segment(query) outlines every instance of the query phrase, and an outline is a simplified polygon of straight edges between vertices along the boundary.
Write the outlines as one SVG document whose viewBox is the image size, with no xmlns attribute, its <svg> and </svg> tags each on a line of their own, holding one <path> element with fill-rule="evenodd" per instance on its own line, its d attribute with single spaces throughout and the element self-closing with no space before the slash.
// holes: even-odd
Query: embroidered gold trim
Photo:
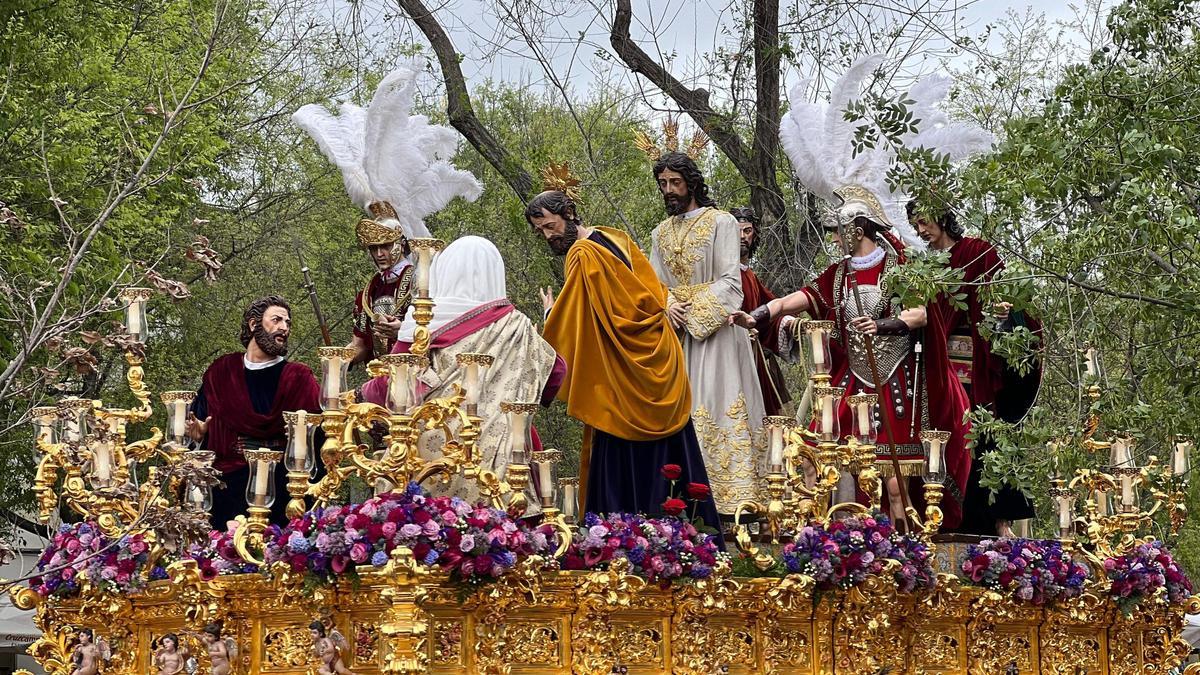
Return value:
<svg viewBox="0 0 1200 675">
<path fill-rule="evenodd" d="M 724 414 L 724 419 L 719 423 L 703 404 L 693 410 L 692 419 L 701 448 L 717 508 L 720 513 L 732 513 L 740 502 L 759 498 L 758 452 L 765 444 L 761 430 L 755 432 L 751 427 L 744 393 L 740 393 Z"/>
<path fill-rule="evenodd" d="M 703 249 L 710 244 L 717 216 L 721 212 L 710 207 L 695 218 L 685 220 L 677 216 L 664 221 L 659 228 L 658 244 L 661 248 L 663 261 L 674 277 L 677 284 L 685 284 L 690 281 L 695 265 L 703 258 Z"/>
<path fill-rule="evenodd" d="M 672 290 L 677 300 L 692 303 L 687 315 L 686 327 L 689 334 L 696 339 L 702 340 L 712 335 L 725 325 L 729 314 L 724 306 L 712 291 L 710 283 L 677 287 Z"/>
</svg>

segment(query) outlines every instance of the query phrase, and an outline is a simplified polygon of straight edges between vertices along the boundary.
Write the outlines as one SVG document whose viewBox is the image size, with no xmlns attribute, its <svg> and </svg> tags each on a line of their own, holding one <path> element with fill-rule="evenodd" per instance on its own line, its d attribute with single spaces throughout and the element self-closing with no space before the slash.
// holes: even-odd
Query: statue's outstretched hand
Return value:
<svg viewBox="0 0 1200 675">
<path fill-rule="evenodd" d="M 747 329 L 754 329 L 757 323 L 755 319 L 748 313 L 741 311 L 734 311 L 729 317 L 729 323 L 732 325 L 737 325 Z"/>
<path fill-rule="evenodd" d="M 185 431 L 186 435 L 198 442 L 203 440 L 207 432 L 207 427 L 212 418 L 208 415 L 204 421 L 199 421 L 193 413 L 189 411 L 188 417 L 185 423 Z"/>
<path fill-rule="evenodd" d="M 549 287 L 539 289 L 539 296 L 543 305 L 543 314 L 548 313 L 553 307 L 555 300 L 553 289 Z"/>
</svg>

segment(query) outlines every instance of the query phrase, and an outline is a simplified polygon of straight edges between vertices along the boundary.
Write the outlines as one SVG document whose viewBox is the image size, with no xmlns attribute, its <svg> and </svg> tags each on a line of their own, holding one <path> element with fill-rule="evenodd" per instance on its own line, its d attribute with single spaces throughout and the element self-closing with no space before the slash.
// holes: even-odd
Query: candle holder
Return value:
<svg viewBox="0 0 1200 675">
<path fill-rule="evenodd" d="M 419 403 L 417 395 L 417 383 L 419 374 L 428 366 L 428 361 L 425 357 L 409 353 L 383 355 L 379 360 L 388 370 L 388 381 L 386 407 L 392 414 L 404 414 L 413 406 Z"/>
<path fill-rule="evenodd" d="M 557 465 L 562 461 L 562 453 L 554 449 L 547 449 L 532 453 L 532 462 L 538 469 L 538 483 L 536 492 L 540 500 L 541 508 L 545 509 L 556 508 L 557 500 L 556 489 Z"/>
<path fill-rule="evenodd" d="M 950 431 L 936 430 L 922 430 L 919 435 L 926 455 L 926 466 L 924 491 L 926 506 L 923 528 L 927 534 L 934 534 L 939 530 L 943 519 L 943 514 L 940 507 L 943 494 L 946 471 L 944 457 L 944 449 L 951 436 Z"/>
<path fill-rule="evenodd" d="M 91 413 L 95 405 L 92 400 L 70 397 L 60 401 L 57 407 L 60 415 L 63 442 L 70 444 L 78 444 L 82 442 L 90 427 Z"/>
<path fill-rule="evenodd" d="M 575 476 L 563 477 L 559 479 L 559 488 L 558 495 L 560 502 L 560 510 L 566 523 L 573 524 L 576 522 L 576 514 L 583 508 L 578 503 L 578 499 L 579 477 Z"/>
<path fill-rule="evenodd" d="M 187 445 L 190 440 L 186 432 L 186 426 L 188 414 L 191 405 L 196 397 L 196 392 L 190 391 L 166 391 L 159 396 L 167 410 L 167 439 L 171 442 L 181 445 Z"/>
<path fill-rule="evenodd" d="M 38 406 L 30 409 L 30 419 L 34 426 L 35 432 L 35 446 L 41 454 L 43 445 L 49 446 L 55 444 L 57 440 L 57 428 L 59 421 L 59 408 L 55 406 Z"/>
<path fill-rule="evenodd" d="M 321 405 L 324 410 L 340 410 L 342 406 L 341 394 L 346 390 L 346 376 L 350 361 L 356 354 L 354 349 L 346 347 L 319 347 L 318 354 L 321 364 Z"/>
<path fill-rule="evenodd" d="M 529 450 L 531 446 L 530 433 L 530 417 L 540 409 L 540 404 L 536 402 L 514 402 L 506 401 L 500 403 L 500 410 L 508 416 L 510 432 L 509 437 L 511 459 L 503 477 L 513 490 L 507 510 L 515 518 L 524 513 L 527 506 L 526 492 L 529 478 Z"/>
<path fill-rule="evenodd" d="M 244 515 L 238 516 L 240 524 L 234 535 L 234 547 L 246 561 L 261 561 L 261 557 L 256 553 L 261 551 L 263 546 L 263 535 L 269 523 L 269 515 L 276 496 L 275 492 L 274 467 L 283 458 L 283 452 L 264 448 L 248 448 L 242 451 L 250 467 L 250 475 L 247 484 L 246 496 L 248 517 Z"/>
<path fill-rule="evenodd" d="M 803 341 L 805 357 L 812 368 L 814 374 L 825 376 L 826 382 L 831 371 L 830 346 L 830 337 L 835 325 L 833 321 L 819 320 L 809 320 L 801 322 L 799 329 L 804 333 L 806 339 Z"/>
<path fill-rule="evenodd" d="M 787 431 L 794 426 L 794 420 L 786 416 L 764 416 L 763 425 L 768 434 L 768 454 L 767 467 L 768 473 L 782 473 L 784 469 L 784 437 Z"/>
<path fill-rule="evenodd" d="M 1073 534 L 1075 490 L 1066 486 L 1064 479 L 1056 478 L 1051 481 L 1053 486 L 1048 489 L 1048 494 L 1055 503 L 1058 516 L 1058 525 L 1061 539 L 1069 539 Z"/>
<path fill-rule="evenodd" d="M 145 343 L 147 335 L 146 304 L 152 296 L 152 290 L 148 288 L 130 287 L 119 292 L 117 296 L 125 308 L 125 329 L 135 342 Z"/>
<path fill-rule="evenodd" d="M 840 438 L 840 418 L 838 407 L 845 392 L 843 387 L 815 387 L 813 391 L 814 400 L 816 404 L 817 417 L 820 421 L 819 430 L 820 439 L 822 443 L 837 443 Z"/>
<path fill-rule="evenodd" d="M 477 415 L 479 402 L 482 394 L 483 383 L 487 369 L 493 365 L 495 359 L 492 355 L 481 353 L 461 353 L 456 356 L 457 363 L 464 373 L 464 407 L 468 415 Z"/>
<path fill-rule="evenodd" d="M 429 299 L 430 273 L 432 261 L 435 254 L 443 249 L 445 245 L 443 240 L 432 238 L 415 238 L 408 240 L 410 248 L 417 256 L 415 279 L 417 290 L 417 297 L 423 299 Z"/>
<path fill-rule="evenodd" d="M 304 497 L 307 491 L 309 479 L 315 466 L 315 450 L 314 443 L 315 431 L 322 418 L 321 414 L 313 414 L 303 410 L 297 411 L 284 411 L 283 416 L 288 439 L 284 459 L 288 480 L 287 488 L 290 498 L 285 512 L 289 518 L 299 517 L 305 510 Z"/>
<path fill-rule="evenodd" d="M 852 433 L 858 444 L 875 445 L 877 440 L 877 428 L 875 422 L 878 411 L 878 394 L 859 393 L 848 397 L 848 403 L 851 409 L 853 426 Z"/>
</svg>

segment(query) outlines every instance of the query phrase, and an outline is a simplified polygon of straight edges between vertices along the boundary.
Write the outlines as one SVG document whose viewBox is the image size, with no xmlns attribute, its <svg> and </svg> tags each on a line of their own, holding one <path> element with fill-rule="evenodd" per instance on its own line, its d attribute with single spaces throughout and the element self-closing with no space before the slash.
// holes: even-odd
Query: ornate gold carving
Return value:
<svg viewBox="0 0 1200 675">
<path fill-rule="evenodd" d="M 660 248 L 662 260 L 674 278 L 674 286 L 689 286 L 696 263 L 702 259 L 704 250 L 712 245 L 712 239 L 717 217 L 725 213 L 716 209 L 710 208 L 697 216 L 687 219 L 676 216 L 663 221 L 656 230 L 656 245 Z"/>
<path fill-rule="evenodd" d="M 312 658 L 313 644 L 311 635 L 307 627 L 293 626 L 289 627 L 270 629 L 264 632 L 263 645 L 264 669 L 277 670 L 293 670 L 299 667 L 307 665 Z"/>
<path fill-rule="evenodd" d="M 704 453 L 709 479 L 718 510 L 723 513 L 733 513 L 741 502 L 758 499 L 758 451 L 763 445 L 761 433 L 757 434 L 751 428 L 744 394 L 739 394 L 724 414 L 724 419 L 718 421 L 705 406 L 699 405 L 693 412 L 692 417 L 697 437 Z"/>
<path fill-rule="evenodd" d="M 432 661 L 434 665 L 449 665 L 458 666 L 462 665 L 463 629 L 463 622 L 459 620 L 451 620 L 433 619 L 432 624 L 432 638 L 433 656 Z"/>
<path fill-rule="evenodd" d="M 551 162 L 540 172 L 543 183 L 543 189 L 549 191 L 556 191 L 563 192 L 572 200 L 578 202 L 580 197 L 580 180 L 571 172 L 567 163 L 557 163 Z"/>
<path fill-rule="evenodd" d="M 376 245 L 386 245 L 395 243 L 405 237 L 397 222 L 397 227 L 393 228 L 371 219 L 363 218 L 358 221 L 355 232 L 360 247 L 365 248 Z"/>
</svg>

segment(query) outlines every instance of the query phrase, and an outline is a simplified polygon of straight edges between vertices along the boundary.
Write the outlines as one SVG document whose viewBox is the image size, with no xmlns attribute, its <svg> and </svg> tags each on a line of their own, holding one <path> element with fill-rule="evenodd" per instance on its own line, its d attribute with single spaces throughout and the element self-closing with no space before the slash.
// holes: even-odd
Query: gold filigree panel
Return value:
<svg viewBox="0 0 1200 675">
<path fill-rule="evenodd" d="M 464 620 L 437 617 L 431 621 L 430 639 L 431 663 L 436 666 L 464 666 L 463 653 Z"/>
<path fill-rule="evenodd" d="M 264 630 L 262 649 L 262 666 L 264 671 L 294 670 L 308 664 L 312 656 L 313 646 L 311 635 L 307 627 L 293 626 L 281 628 L 268 628 Z"/>
<path fill-rule="evenodd" d="M 609 655 L 617 666 L 663 668 L 666 656 L 666 644 L 662 620 L 649 619 L 645 621 L 613 621 L 611 649 Z"/>
<path fill-rule="evenodd" d="M 379 640 L 380 630 L 378 625 L 374 623 L 353 621 L 351 631 L 352 647 L 354 655 L 353 662 L 357 665 L 374 665 L 379 657 Z"/>
<path fill-rule="evenodd" d="M 508 661 L 514 665 L 547 666 L 563 666 L 562 649 L 563 622 L 559 620 L 548 621 L 538 620 L 511 620 L 506 623 L 504 630 L 507 641 L 506 649 Z"/>
<path fill-rule="evenodd" d="M 944 627 L 928 627 L 917 630 L 914 634 L 911 649 L 911 662 L 917 673 L 960 673 L 966 671 L 966 642 L 964 632 L 957 627 L 948 626 Z"/>
</svg>

